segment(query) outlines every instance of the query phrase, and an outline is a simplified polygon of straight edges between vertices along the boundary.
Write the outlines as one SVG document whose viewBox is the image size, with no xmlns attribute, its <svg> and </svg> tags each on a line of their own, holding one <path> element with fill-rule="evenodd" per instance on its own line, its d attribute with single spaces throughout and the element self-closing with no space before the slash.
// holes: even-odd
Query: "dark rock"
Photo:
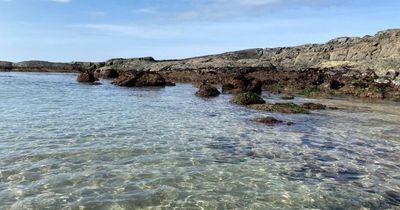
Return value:
<svg viewBox="0 0 400 210">
<path fill-rule="evenodd" d="M 263 111 L 271 112 L 275 112 L 291 114 L 308 114 L 309 112 L 301 106 L 293 103 L 277 103 L 275 104 L 258 104 L 250 105 L 249 108 L 250 108 Z"/>
<path fill-rule="evenodd" d="M 234 96 L 231 102 L 240 105 L 245 105 L 260 104 L 264 104 L 265 102 L 258 94 L 251 92 L 246 92 L 244 93 L 240 93 Z"/>
<path fill-rule="evenodd" d="M 283 121 L 277 119 L 272 117 L 265 117 L 263 118 L 258 118 L 254 120 L 254 121 L 265 124 L 271 126 L 277 124 L 283 123 Z"/>
<path fill-rule="evenodd" d="M 176 84 L 175 83 L 170 81 L 166 81 L 165 84 L 165 86 L 176 86 Z"/>
<path fill-rule="evenodd" d="M 302 107 L 305 109 L 310 110 L 326 110 L 328 107 L 325 105 L 317 103 L 305 103 L 303 105 L 302 103 Z"/>
<path fill-rule="evenodd" d="M 84 73 L 80 73 L 77 78 L 77 81 L 81 83 L 92 83 L 97 81 L 98 79 L 95 77 L 93 73 L 89 72 L 82 72 Z"/>
<path fill-rule="evenodd" d="M 337 90 L 344 86 L 344 84 L 337 80 L 331 80 L 329 85 L 330 87 L 330 89 Z"/>
<path fill-rule="evenodd" d="M 211 85 L 206 83 L 204 83 L 200 85 L 199 89 L 196 93 L 196 96 L 203 97 L 216 97 L 220 95 L 220 93 L 218 89 Z"/>
<path fill-rule="evenodd" d="M 232 94 L 232 93 L 235 88 L 233 85 L 228 83 L 229 84 L 226 84 L 222 85 L 222 93 L 225 94 Z"/>
<path fill-rule="evenodd" d="M 120 76 L 111 83 L 119 86 L 132 87 L 141 87 L 156 86 L 158 87 L 167 85 L 165 80 L 160 74 L 152 72 L 131 72 Z"/>
</svg>

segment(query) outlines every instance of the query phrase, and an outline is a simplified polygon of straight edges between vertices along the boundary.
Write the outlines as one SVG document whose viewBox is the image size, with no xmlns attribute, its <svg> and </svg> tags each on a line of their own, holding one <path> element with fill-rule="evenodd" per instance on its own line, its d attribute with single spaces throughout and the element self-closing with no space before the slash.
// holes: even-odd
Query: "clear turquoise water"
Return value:
<svg viewBox="0 0 400 210">
<path fill-rule="evenodd" d="M 344 109 L 328 111 L 317 111 L 309 115 L 288 115 L 267 113 L 250 110 L 229 103 L 230 96 L 224 95 L 214 99 L 204 100 L 194 96 L 196 88 L 188 84 L 179 84 L 175 87 L 159 88 L 123 88 L 114 86 L 105 81 L 100 85 L 86 85 L 75 82 L 75 74 L 12 73 L 0 73 L 0 209 L 213 209 L 399 209 L 400 202 L 394 192 L 400 193 L 400 105 L 395 103 L 366 103 L 342 100 L 315 100 L 298 98 L 295 102 L 314 101 L 337 106 Z M 270 127 L 254 123 L 251 119 L 264 116 L 273 116 L 283 120 L 296 122 L 293 126 L 282 125 Z M 277 101 L 276 97 L 265 94 L 264 98 L 269 101 Z"/>
</svg>

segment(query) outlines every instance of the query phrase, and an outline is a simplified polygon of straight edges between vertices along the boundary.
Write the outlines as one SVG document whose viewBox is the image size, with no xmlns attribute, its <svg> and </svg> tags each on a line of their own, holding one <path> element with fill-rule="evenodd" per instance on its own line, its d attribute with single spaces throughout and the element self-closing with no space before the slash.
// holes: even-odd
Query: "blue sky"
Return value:
<svg viewBox="0 0 400 210">
<path fill-rule="evenodd" d="M 400 28 L 400 1 L 395 0 L 202 0 L 36 0 L 0 0 L 0 60 L 20 61 L 26 60 L 73 61 L 101 61 L 117 57 L 135 57 L 152 56 L 158 59 L 181 58 L 243 49 L 298 45 L 308 43 L 322 43 L 339 36 L 361 36 L 390 28 Z"/>
</svg>

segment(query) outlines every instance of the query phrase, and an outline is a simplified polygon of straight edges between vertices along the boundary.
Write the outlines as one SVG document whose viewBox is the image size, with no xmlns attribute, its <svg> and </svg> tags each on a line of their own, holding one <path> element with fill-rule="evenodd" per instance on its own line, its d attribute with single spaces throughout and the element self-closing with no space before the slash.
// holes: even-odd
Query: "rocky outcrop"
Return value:
<svg viewBox="0 0 400 210">
<path fill-rule="evenodd" d="M 202 83 L 199 88 L 200 89 L 196 92 L 196 96 L 203 97 L 216 97 L 220 95 L 220 91 L 215 87 L 211 85 L 206 83 Z"/>
<path fill-rule="evenodd" d="M 132 87 L 138 87 L 159 86 L 166 86 L 167 84 L 166 80 L 160 74 L 153 72 L 134 71 L 132 72 L 126 73 L 120 76 L 112 82 L 114 84 L 119 86 Z"/>
<path fill-rule="evenodd" d="M 88 72 L 83 72 L 78 75 L 77 80 L 78 82 L 83 83 L 92 83 L 97 81 L 98 80 L 94 75 L 92 72 L 86 71 Z"/>
<path fill-rule="evenodd" d="M 259 94 L 262 92 L 262 82 L 252 77 L 247 77 L 244 75 L 237 75 L 239 76 L 235 76 L 231 79 L 230 79 L 228 83 L 223 85 L 223 91 L 225 94 L 232 93 L 236 94 L 238 93 L 247 92 L 251 92 Z"/>
<path fill-rule="evenodd" d="M 247 78 L 253 77 L 261 81 L 266 89 L 290 93 L 302 90 L 307 94 L 345 94 L 359 97 L 378 98 L 396 98 L 400 101 L 400 29 L 393 29 L 380 32 L 373 36 L 355 37 L 343 37 L 331 40 L 323 44 L 310 44 L 292 47 L 268 48 L 251 49 L 214 55 L 177 60 L 156 60 L 151 57 L 127 59 L 112 59 L 105 62 L 95 63 L 89 62 L 55 63 L 36 61 L 30 61 L 11 64 L 7 62 L 0 62 L 0 69 L 10 71 L 43 71 L 70 72 L 97 71 L 107 73 L 106 69 L 112 69 L 121 74 L 133 71 L 157 72 L 167 79 L 177 82 L 189 82 L 198 83 L 205 80 L 215 83 L 224 84 L 232 82 L 231 78 L 242 74 Z M 226 88 L 224 92 L 230 92 Z"/>
</svg>

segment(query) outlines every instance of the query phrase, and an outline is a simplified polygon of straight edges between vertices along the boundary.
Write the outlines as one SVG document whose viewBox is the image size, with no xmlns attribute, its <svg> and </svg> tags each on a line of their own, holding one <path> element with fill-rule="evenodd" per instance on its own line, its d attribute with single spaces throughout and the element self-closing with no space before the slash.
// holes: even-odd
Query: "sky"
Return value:
<svg viewBox="0 0 400 210">
<path fill-rule="evenodd" d="M 45 60 L 57 62 L 82 61 L 104 61 L 111 58 L 126 58 L 152 56 L 157 59 L 165 59 L 184 58 L 244 49 L 302 45 L 308 43 L 323 43 L 337 37 L 372 35 L 379 31 L 391 28 L 400 28 L 400 0 L 395 0 L 0 0 L 0 60 L 16 61 L 31 60 Z"/>
</svg>

